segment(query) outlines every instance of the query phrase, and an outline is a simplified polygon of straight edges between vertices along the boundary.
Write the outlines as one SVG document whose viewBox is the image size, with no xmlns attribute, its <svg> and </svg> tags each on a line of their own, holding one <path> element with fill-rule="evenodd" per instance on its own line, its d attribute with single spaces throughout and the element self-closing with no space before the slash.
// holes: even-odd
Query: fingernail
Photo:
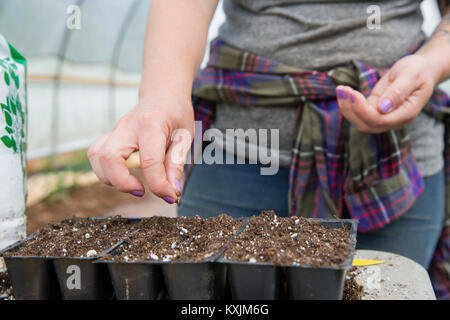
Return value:
<svg viewBox="0 0 450 320">
<path fill-rule="evenodd" d="M 164 197 L 163 200 L 165 200 L 167 203 L 171 204 L 175 203 L 175 201 L 172 197 L 168 196 Z"/>
<path fill-rule="evenodd" d="M 392 102 L 390 100 L 385 98 L 386 99 L 383 99 L 379 105 L 380 108 L 382 112 L 387 113 L 390 109 L 391 111 L 392 106 Z"/>
<path fill-rule="evenodd" d="M 347 94 L 346 91 L 343 90 L 338 88 L 336 91 L 337 93 L 337 97 L 340 99 L 345 99 L 347 98 Z"/>
<path fill-rule="evenodd" d="M 355 98 L 353 94 L 350 94 L 350 99 L 353 104 L 355 102 Z"/>
<path fill-rule="evenodd" d="M 142 197 L 144 195 L 144 191 L 138 190 L 134 191 L 132 191 L 131 194 L 138 197 Z"/>
<path fill-rule="evenodd" d="M 182 188 L 181 184 L 177 179 L 176 184 L 177 188 L 181 195 L 182 191 Z"/>
</svg>

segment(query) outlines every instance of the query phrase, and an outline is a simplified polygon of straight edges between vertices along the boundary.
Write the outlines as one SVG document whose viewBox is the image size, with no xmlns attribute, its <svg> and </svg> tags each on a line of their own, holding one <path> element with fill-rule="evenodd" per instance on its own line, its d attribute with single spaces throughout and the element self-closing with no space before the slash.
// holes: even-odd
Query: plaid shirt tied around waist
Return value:
<svg viewBox="0 0 450 320">
<path fill-rule="evenodd" d="M 411 151 L 411 145 L 406 128 L 375 134 L 361 133 L 341 115 L 336 99 L 336 85 L 347 85 L 359 91 L 367 97 L 380 77 L 379 73 L 368 65 L 355 60 L 326 72 L 310 71 L 288 66 L 246 51 L 231 47 L 218 38 L 211 42 L 208 66 L 198 72 L 193 88 L 193 102 L 196 120 L 202 120 L 205 131 L 213 123 L 217 101 L 246 106 L 271 106 L 291 104 L 298 105 L 297 112 L 296 138 L 293 142 L 289 181 L 289 201 L 290 215 L 325 218 L 342 216 L 345 203 L 352 218 L 359 220 L 359 233 L 382 227 L 406 212 L 424 189 L 424 183 Z M 450 145 L 448 136 L 450 125 L 450 98 L 437 88 L 423 111 L 446 124 L 445 170 L 447 189 L 450 193 Z M 442 264 L 449 259 L 450 247 L 450 226 L 447 222 L 432 263 L 441 266 L 441 270 L 437 275 L 443 276 Z M 444 285 L 438 296 L 447 296 L 450 283 L 447 273 L 446 283 L 441 278 L 439 283 Z M 449 222 L 450 202 L 446 206 L 446 218 Z"/>
</svg>

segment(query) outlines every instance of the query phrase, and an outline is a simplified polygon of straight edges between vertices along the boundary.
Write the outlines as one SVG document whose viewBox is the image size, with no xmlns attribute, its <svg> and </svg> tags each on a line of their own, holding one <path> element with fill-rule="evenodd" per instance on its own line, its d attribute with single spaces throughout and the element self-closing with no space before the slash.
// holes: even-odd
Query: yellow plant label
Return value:
<svg viewBox="0 0 450 320">
<path fill-rule="evenodd" d="M 355 266 L 367 266 L 381 264 L 385 262 L 382 260 L 376 260 L 358 259 L 354 259 L 352 265 Z"/>
</svg>

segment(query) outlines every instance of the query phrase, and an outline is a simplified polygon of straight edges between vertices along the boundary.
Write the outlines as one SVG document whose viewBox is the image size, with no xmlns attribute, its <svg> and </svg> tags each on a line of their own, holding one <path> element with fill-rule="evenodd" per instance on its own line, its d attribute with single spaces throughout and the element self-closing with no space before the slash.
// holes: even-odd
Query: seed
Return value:
<svg viewBox="0 0 450 320">
<path fill-rule="evenodd" d="M 150 258 L 154 260 L 158 260 L 160 258 L 158 256 L 152 253 L 150 253 Z"/>
<path fill-rule="evenodd" d="M 97 251 L 95 250 L 89 250 L 86 255 L 88 257 L 93 257 L 97 255 Z"/>
</svg>

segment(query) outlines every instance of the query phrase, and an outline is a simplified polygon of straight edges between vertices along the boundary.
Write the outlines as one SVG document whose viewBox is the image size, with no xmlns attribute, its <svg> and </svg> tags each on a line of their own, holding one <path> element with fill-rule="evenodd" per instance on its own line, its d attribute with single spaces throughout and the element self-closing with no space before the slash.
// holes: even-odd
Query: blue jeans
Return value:
<svg viewBox="0 0 450 320">
<path fill-rule="evenodd" d="M 288 216 L 288 179 L 289 169 L 281 168 L 275 176 L 260 176 L 260 165 L 241 164 L 203 165 L 195 166 L 185 187 L 178 211 L 178 215 L 191 216 L 197 214 L 204 217 L 216 216 L 221 213 L 226 213 L 234 217 L 250 216 L 256 214 L 263 210 L 273 209 L 280 216 Z M 431 260 L 442 227 L 444 214 L 444 174 L 442 170 L 437 174 L 425 178 L 425 190 L 412 207 L 398 219 L 384 227 L 374 231 L 358 235 L 357 244 L 357 249 L 371 249 L 396 253 L 410 258 L 427 268 Z"/>
</svg>

